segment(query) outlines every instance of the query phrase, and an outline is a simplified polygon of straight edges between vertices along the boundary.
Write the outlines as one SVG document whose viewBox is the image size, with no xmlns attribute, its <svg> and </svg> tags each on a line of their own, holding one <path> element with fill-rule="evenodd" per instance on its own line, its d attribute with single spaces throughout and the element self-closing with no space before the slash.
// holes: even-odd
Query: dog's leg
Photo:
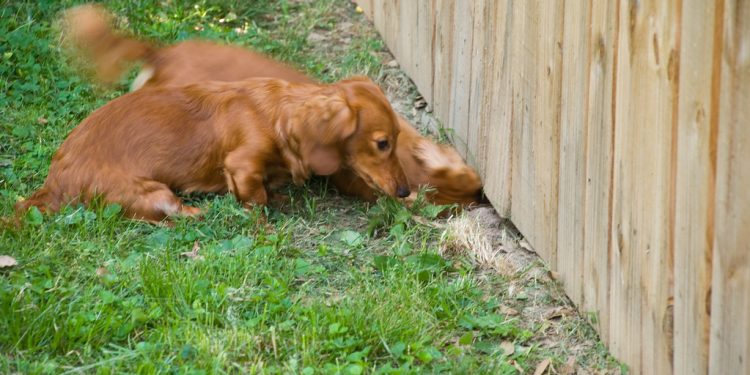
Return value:
<svg viewBox="0 0 750 375">
<path fill-rule="evenodd" d="M 156 181 L 145 181 L 140 183 L 141 187 L 140 191 L 133 192 L 135 195 L 126 209 L 126 215 L 132 218 L 146 221 L 154 223 L 159 223 L 171 216 L 195 216 L 201 214 L 201 209 L 186 205 L 164 184 Z"/>
<path fill-rule="evenodd" d="M 224 171 L 227 184 L 229 190 L 244 206 L 249 208 L 252 204 L 265 205 L 268 203 L 268 194 L 264 185 L 264 170 L 262 165 L 256 161 L 259 160 L 257 153 L 252 150 L 243 149 L 230 152 L 225 159 L 224 165 L 225 167 Z"/>
</svg>

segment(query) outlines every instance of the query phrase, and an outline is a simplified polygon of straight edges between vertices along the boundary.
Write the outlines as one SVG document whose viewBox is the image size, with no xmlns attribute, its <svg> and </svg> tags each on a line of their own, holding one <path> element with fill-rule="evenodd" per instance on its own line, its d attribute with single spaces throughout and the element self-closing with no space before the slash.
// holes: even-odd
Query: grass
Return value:
<svg viewBox="0 0 750 375">
<path fill-rule="evenodd" d="M 499 310 L 506 280 L 496 275 L 478 277 L 468 260 L 457 256 L 448 259 L 438 254 L 442 231 L 414 217 L 434 218 L 440 209 L 423 203 L 409 209 L 388 198 L 371 205 L 337 196 L 324 181 L 314 181 L 303 188 L 290 188 L 291 201 L 283 206 L 244 210 L 228 196 L 195 196 L 187 198 L 208 212 L 203 220 L 179 219 L 172 229 L 121 219 L 118 206 L 69 207 L 49 217 L 30 210 L 22 227 L 0 230 L 0 255 L 11 255 L 20 262 L 16 267 L 0 270 L 0 373 L 214 373 L 241 372 L 331 374 L 444 372 L 459 373 L 512 373 L 531 370 L 546 354 L 530 340 L 537 332 Z M 95 109 L 125 91 L 126 82 L 114 89 L 98 88 L 83 80 L 62 52 L 53 20 L 74 1 L 4 1 L 0 11 L 0 216 L 11 216 L 13 204 L 42 184 L 51 156 L 70 130 Z M 352 18 L 360 17 L 346 0 L 293 1 L 273 0 L 241 1 L 114 1 L 106 2 L 121 24 L 136 33 L 166 43 L 198 37 L 245 45 L 282 59 L 326 82 L 354 74 L 378 75 L 381 62 L 377 57 L 384 45 L 370 29 L 358 29 L 348 44 L 322 49 L 308 43 L 308 33 L 335 29 L 341 12 Z M 500 344 L 514 346 L 513 354 L 505 353 Z M 197 246 L 199 257 L 183 256 Z"/>
</svg>

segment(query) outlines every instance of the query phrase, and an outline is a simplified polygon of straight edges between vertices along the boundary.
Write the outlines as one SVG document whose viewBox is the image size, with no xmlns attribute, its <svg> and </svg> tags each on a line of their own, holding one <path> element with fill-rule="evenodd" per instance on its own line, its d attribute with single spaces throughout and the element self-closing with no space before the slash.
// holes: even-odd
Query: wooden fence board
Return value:
<svg viewBox="0 0 750 375">
<path fill-rule="evenodd" d="M 581 301 L 583 275 L 582 271 L 586 180 L 585 171 L 587 147 L 588 118 L 589 60 L 590 3 L 582 1 L 564 3 L 563 25 L 563 35 L 562 82 L 559 165 L 558 228 L 557 246 L 568 251 L 557 253 L 557 267 L 560 272 L 561 280 L 568 296 L 575 301 Z"/>
<path fill-rule="evenodd" d="M 720 93 L 718 122 L 716 211 L 716 234 L 714 242 L 709 370 L 710 374 L 736 374 L 747 373 L 750 366 L 750 290 L 750 168 L 748 164 L 750 157 L 750 2 L 739 0 L 727 0 L 723 7 L 723 50 L 720 55 L 721 83 L 715 90 Z"/>
<path fill-rule="evenodd" d="M 708 369 L 709 327 L 711 268 L 714 231 L 713 214 L 715 193 L 716 137 L 718 113 L 712 106 L 712 79 L 714 71 L 715 54 L 720 52 L 720 46 L 714 46 L 715 34 L 722 31 L 715 28 L 715 3 L 689 0 L 683 8 L 682 39 L 679 63 L 680 94 L 679 98 L 677 143 L 677 168 L 675 188 L 674 247 L 680 254 L 675 257 L 674 282 L 674 372 L 678 374 L 705 374 Z"/>
<path fill-rule="evenodd" d="M 559 108 L 560 104 L 562 23 L 562 2 L 523 2 L 514 6 L 513 27 L 520 37 L 514 38 L 513 49 L 514 73 L 512 77 L 513 95 L 513 136 L 512 189 L 513 203 L 511 212 L 514 222 L 552 268 L 556 268 L 557 202 L 559 143 Z"/>
<path fill-rule="evenodd" d="M 462 155 L 466 156 L 468 137 L 469 104 L 471 92 L 472 44 L 473 43 L 474 1 L 455 1 L 454 6 L 454 14 L 451 33 L 453 37 L 452 59 L 450 61 L 451 70 L 450 101 L 448 121 L 448 125 L 452 131 L 452 138 L 453 144 Z"/>
<path fill-rule="evenodd" d="M 433 19 L 433 14 L 432 3 L 427 1 L 401 1 L 401 14 L 398 15 L 401 22 L 401 27 L 410 29 L 409 35 L 401 35 L 401 38 L 408 38 L 415 41 L 402 50 L 402 55 L 408 54 L 407 60 L 402 59 L 401 56 L 396 56 L 404 69 L 409 75 L 417 86 L 424 99 L 429 103 L 433 103 L 432 92 L 432 38 L 435 26 Z M 405 14 L 413 14 L 413 16 L 408 16 Z M 409 61 L 405 65 L 404 61 Z"/>
<path fill-rule="evenodd" d="M 467 110 L 468 114 L 466 123 L 467 141 L 466 159 L 480 171 L 484 170 L 486 160 L 483 156 L 486 148 L 486 128 L 474 125 L 481 123 L 485 112 L 490 110 L 487 104 L 489 99 L 487 88 L 492 89 L 491 72 L 493 66 L 487 63 L 492 58 L 491 53 L 487 47 L 488 41 L 497 36 L 487 33 L 493 21 L 489 14 L 491 0 L 478 0 L 472 2 L 472 41 L 469 59 L 470 67 L 470 72 Z"/>
<path fill-rule="evenodd" d="M 619 11 L 619 35 L 617 65 L 615 135 L 614 158 L 612 252 L 610 315 L 610 342 L 613 353 L 627 362 L 635 373 L 671 374 L 671 323 L 668 308 L 671 286 L 671 277 L 669 229 L 669 215 L 672 168 L 672 148 L 676 76 L 670 76 L 669 62 L 678 47 L 676 43 L 677 26 L 675 4 L 655 0 L 636 2 L 622 2 Z"/>
<path fill-rule="evenodd" d="M 484 153 L 478 153 L 476 158 L 492 162 L 487 162 L 479 169 L 484 181 L 494 181 L 485 185 L 485 192 L 500 215 L 504 217 L 510 216 L 511 204 L 511 161 L 513 145 L 512 140 L 512 115 L 513 111 L 511 79 L 512 73 L 511 53 L 513 2 L 504 4 L 494 1 L 487 1 L 489 7 L 486 11 L 491 21 L 487 23 L 485 40 L 487 48 L 484 58 L 486 62 L 493 69 L 485 69 L 483 79 L 486 83 L 483 88 L 481 116 L 479 122 L 470 125 L 481 127 L 480 134 L 486 134 L 483 142 L 486 146 Z"/>
<path fill-rule="evenodd" d="M 397 39 L 407 39 L 412 40 L 416 39 L 419 32 L 417 23 L 418 17 L 418 2 L 414 1 L 398 1 L 393 6 L 394 11 L 392 23 L 398 23 L 398 34 Z M 412 77 L 415 77 L 416 70 L 414 65 L 416 56 L 414 47 L 401 45 L 401 43 L 397 43 L 399 46 L 396 51 L 392 51 L 403 70 Z"/>
<path fill-rule="evenodd" d="M 383 17 L 388 26 L 384 30 L 384 37 L 391 47 L 391 52 L 397 56 L 402 54 L 402 50 L 408 48 L 400 43 L 395 43 L 395 41 L 400 40 L 402 31 L 400 27 L 402 25 L 398 22 L 399 6 L 400 1 L 396 0 L 379 0 L 375 3 L 380 3 L 383 9 Z"/>
<path fill-rule="evenodd" d="M 583 259 L 583 279 L 582 300 L 578 308 L 585 313 L 606 344 L 609 337 L 609 254 L 611 238 L 611 212 L 614 123 L 613 119 L 615 102 L 613 95 L 615 67 L 615 51 L 617 40 L 617 3 L 592 0 L 591 5 L 591 31 L 589 35 L 589 77 L 587 149 L 586 164 L 585 209 Z M 565 248 L 559 247 L 561 252 Z"/>
<path fill-rule="evenodd" d="M 454 8 L 455 0 L 435 0 L 433 8 L 434 15 L 433 18 L 437 25 L 434 32 L 433 54 L 432 59 L 434 68 L 433 73 L 433 91 L 432 95 L 434 102 L 434 113 L 437 118 L 442 121 L 444 126 L 448 126 L 447 122 L 450 117 L 452 78 L 453 36 L 451 27 L 454 19 Z"/>
</svg>

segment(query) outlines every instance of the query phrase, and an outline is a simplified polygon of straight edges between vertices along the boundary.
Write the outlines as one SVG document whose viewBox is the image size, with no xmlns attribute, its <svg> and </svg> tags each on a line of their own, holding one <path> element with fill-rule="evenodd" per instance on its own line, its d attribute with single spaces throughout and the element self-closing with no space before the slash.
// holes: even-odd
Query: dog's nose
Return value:
<svg viewBox="0 0 750 375">
<path fill-rule="evenodd" d="M 410 191 L 408 187 L 403 186 L 399 186 L 396 193 L 399 198 L 404 198 L 409 196 L 410 195 Z"/>
</svg>

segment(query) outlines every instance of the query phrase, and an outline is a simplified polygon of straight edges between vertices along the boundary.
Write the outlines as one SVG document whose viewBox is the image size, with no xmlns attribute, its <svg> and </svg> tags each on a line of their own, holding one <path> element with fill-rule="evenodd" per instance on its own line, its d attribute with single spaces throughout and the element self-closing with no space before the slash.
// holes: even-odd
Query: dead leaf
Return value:
<svg viewBox="0 0 750 375">
<path fill-rule="evenodd" d="M 568 360 L 565 365 L 561 370 L 560 373 L 564 375 L 568 375 L 575 374 L 576 372 L 576 364 L 577 360 L 575 356 L 571 356 Z"/>
<path fill-rule="evenodd" d="M 513 343 L 509 341 L 503 341 L 500 345 L 500 347 L 505 355 L 508 356 L 512 355 L 515 351 L 515 347 Z"/>
<path fill-rule="evenodd" d="M 574 315 L 575 311 L 571 308 L 567 306 L 559 306 L 551 309 L 547 311 L 543 314 L 544 319 L 550 320 L 566 316 Z"/>
<path fill-rule="evenodd" d="M 445 224 L 439 223 L 420 216 L 414 215 L 412 215 L 412 219 L 419 224 L 430 227 L 437 228 L 445 228 L 446 226 Z"/>
<path fill-rule="evenodd" d="M 202 255 L 199 255 L 200 245 L 199 241 L 195 240 L 192 250 L 188 252 L 184 252 L 180 255 L 188 258 L 197 261 L 205 259 Z"/>
<path fill-rule="evenodd" d="M 102 277 L 108 274 L 108 270 L 104 267 L 98 267 L 95 272 L 98 277 Z"/>
<path fill-rule="evenodd" d="M 500 308 L 500 312 L 505 315 L 510 316 L 515 316 L 519 314 L 520 313 L 516 310 L 510 307 L 505 305 L 501 305 Z"/>
<path fill-rule="evenodd" d="M 559 272 L 553 271 L 549 271 L 549 275 L 552 280 L 559 280 L 560 276 Z"/>
<path fill-rule="evenodd" d="M 0 268 L 4 268 L 16 266 L 18 264 L 15 258 L 9 256 L 3 255 L 1 256 L 0 257 Z"/>
<path fill-rule="evenodd" d="M 43 117 L 39 117 L 37 120 L 38 125 L 39 124 L 42 124 L 43 125 L 48 123 L 48 120 L 47 119 Z"/>
<path fill-rule="evenodd" d="M 542 375 L 547 369 L 550 364 L 550 359 L 544 359 L 543 361 L 539 363 L 535 370 L 533 374 L 536 375 Z"/>
</svg>

